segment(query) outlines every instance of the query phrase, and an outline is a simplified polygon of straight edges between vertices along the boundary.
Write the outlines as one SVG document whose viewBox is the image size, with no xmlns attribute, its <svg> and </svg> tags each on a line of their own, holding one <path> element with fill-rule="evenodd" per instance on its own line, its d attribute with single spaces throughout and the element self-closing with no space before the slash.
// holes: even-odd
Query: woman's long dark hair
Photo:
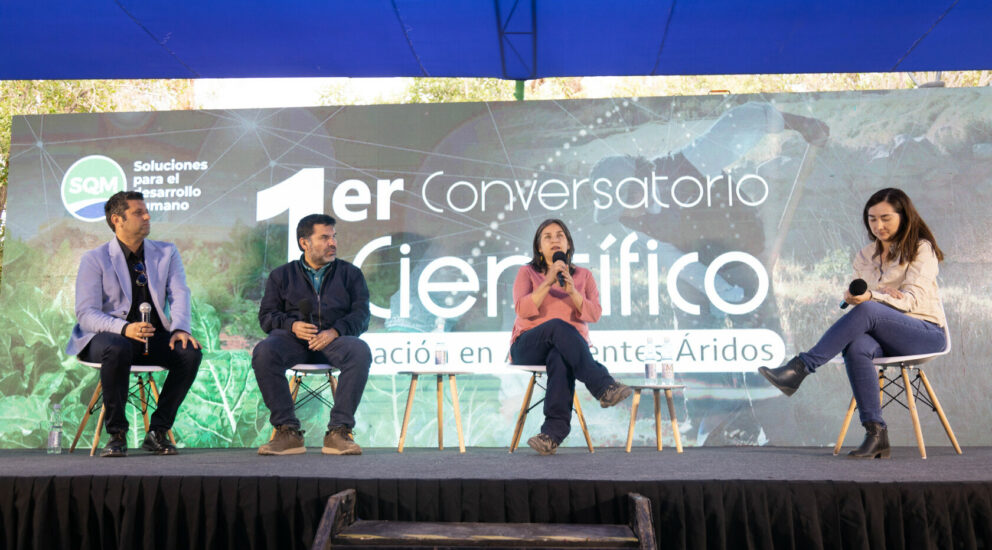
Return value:
<svg viewBox="0 0 992 550">
<path fill-rule="evenodd" d="M 532 259 L 529 263 L 538 273 L 545 273 L 547 269 L 540 250 L 540 237 L 543 230 L 552 224 L 556 224 L 560 226 L 566 237 L 568 247 L 566 253 L 566 264 L 568 265 L 570 274 L 574 274 L 575 268 L 572 262 L 574 251 L 574 245 L 572 237 L 569 230 L 563 221 L 559 219 L 546 219 L 538 226 L 533 239 L 533 254 Z M 549 257 L 547 264 L 553 263 Z"/>
<path fill-rule="evenodd" d="M 890 204 L 900 217 L 899 227 L 892 239 L 889 255 L 885 260 L 896 260 L 902 263 L 910 263 L 916 259 L 919 240 L 929 241 L 939 262 L 943 260 L 943 253 L 938 246 L 933 233 L 921 217 L 906 193 L 896 188 L 886 188 L 878 191 L 869 198 L 863 210 L 863 222 L 870 239 L 876 243 L 876 251 L 874 256 L 880 256 L 882 252 L 882 243 L 873 235 L 868 219 L 868 210 L 872 207 L 883 202 Z"/>
</svg>

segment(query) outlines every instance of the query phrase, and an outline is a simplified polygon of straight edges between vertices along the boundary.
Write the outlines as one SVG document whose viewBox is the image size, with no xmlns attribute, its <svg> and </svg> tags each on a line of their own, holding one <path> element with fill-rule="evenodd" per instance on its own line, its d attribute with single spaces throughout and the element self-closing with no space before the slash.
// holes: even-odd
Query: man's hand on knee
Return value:
<svg viewBox="0 0 992 550">
<path fill-rule="evenodd" d="M 191 335 L 181 330 L 177 330 L 171 336 L 169 344 L 170 349 L 175 349 L 176 342 L 181 342 L 184 350 L 191 346 L 195 349 L 201 349 L 200 343 Z"/>
<path fill-rule="evenodd" d="M 311 351 L 319 351 L 323 349 L 337 338 L 340 334 L 335 329 L 331 328 L 331 329 L 326 330 L 319 333 L 310 340 L 308 346 Z"/>
</svg>

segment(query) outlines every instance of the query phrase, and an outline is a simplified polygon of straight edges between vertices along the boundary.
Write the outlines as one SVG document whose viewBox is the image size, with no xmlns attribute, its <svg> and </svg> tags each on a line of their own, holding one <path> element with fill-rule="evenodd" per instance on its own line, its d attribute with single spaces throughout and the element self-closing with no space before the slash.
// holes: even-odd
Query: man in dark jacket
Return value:
<svg viewBox="0 0 992 550">
<path fill-rule="evenodd" d="M 368 329 L 370 316 L 369 293 L 365 279 L 359 268 L 336 257 L 335 219 L 324 214 L 312 214 L 301 219 L 297 227 L 298 245 L 303 253 L 300 259 L 280 266 L 270 273 L 259 311 L 260 326 L 269 336 L 253 349 L 252 366 L 265 403 L 270 411 L 270 421 L 276 428 L 275 436 L 258 450 L 261 455 L 284 455 L 305 453 L 304 441 L 285 374 L 288 368 L 301 363 L 328 363 L 340 371 L 335 398 L 322 448 L 324 454 L 361 454 L 361 448 L 353 441 L 354 416 L 366 384 L 372 358 L 369 346 L 358 336 Z"/>
</svg>

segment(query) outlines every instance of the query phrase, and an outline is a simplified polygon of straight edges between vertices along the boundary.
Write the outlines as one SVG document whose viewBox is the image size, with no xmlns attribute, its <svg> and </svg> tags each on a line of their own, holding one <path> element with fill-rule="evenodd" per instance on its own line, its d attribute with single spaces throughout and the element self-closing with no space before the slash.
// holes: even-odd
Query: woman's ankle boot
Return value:
<svg viewBox="0 0 992 550">
<path fill-rule="evenodd" d="M 866 430 L 865 438 L 860 447 L 852 451 L 848 455 L 849 458 L 865 458 L 869 459 L 878 458 L 890 459 L 890 446 L 886 427 L 880 423 L 872 422 L 863 423 Z"/>
<path fill-rule="evenodd" d="M 790 396 L 796 392 L 804 378 L 808 375 L 805 364 L 797 355 L 783 366 L 774 369 L 770 369 L 766 367 L 760 367 L 758 370 L 766 379 L 787 396 Z"/>
</svg>

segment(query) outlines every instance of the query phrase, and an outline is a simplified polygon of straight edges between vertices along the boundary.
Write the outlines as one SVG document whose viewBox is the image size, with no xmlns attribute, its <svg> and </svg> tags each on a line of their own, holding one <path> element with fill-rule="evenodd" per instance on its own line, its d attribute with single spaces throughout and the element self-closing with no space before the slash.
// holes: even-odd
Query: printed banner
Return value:
<svg viewBox="0 0 992 550">
<path fill-rule="evenodd" d="M 361 267 L 371 290 L 373 375 L 359 414 L 369 444 L 391 445 L 407 384 L 397 372 L 429 368 L 441 359 L 495 385 L 465 379 L 463 391 L 480 391 L 479 426 L 512 426 L 525 381 L 505 367 L 514 315 L 512 284 L 518 269 L 533 257 L 535 229 L 545 218 L 561 219 L 574 237 L 576 263 L 593 271 L 604 315 L 591 329 L 593 354 L 617 376 L 636 381 L 650 364 L 670 363 L 687 389 L 679 399 L 688 441 L 698 444 L 827 444 L 835 434 L 850 394 L 841 364 L 828 365 L 815 377 L 822 388 L 786 401 L 755 372 L 760 365 L 776 366 L 812 344 L 842 312 L 837 306 L 850 279 L 852 255 L 868 241 L 860 213 L 867 197 L 880 187 L 899 186 L 911 195 L 948 257 L 941 267 L 941 284 L 952 332 L 961 334 L 965 353 L 981 354 L 989 339 L 963 335 L 988 332 L 987 279 L 989 228 L 982 209 L 992 191 L 992 96 L 988 89 L 930 89 L 906 91 L 334 107 L 223 111 L 157 112 L 14 117 L 8 206 L 8 239 L 3 276 L 3 392 L 30 405 L 0 419 L 5 445 L 31 445 L 38 430 L 21 423 L 40 421 L 52 399 L 63 399 L 93 378 L 61 353 L 73 320 L 73 284 L 80 254 L 114 237 L 102 214 L 106 198 L 120 190 L 141 191 L 152 214 L 152 238 L 178 244 L 194 296 L 195 335 L 207 344 L 206 358 L 191 399 L 227 427 L 212 426 L 200 443 L 216 446 L 257 444 L 267 420 L 250 368 L 250 350 L 263 338 L 256 312 L 269 270 L 300 255 L 294 227 L 308 213 L 327 213 L 337 219 L 338 256 Z M 991 384 L 966 367 L 956 351 L 933 376 L 947 392 L 975 391 Z M 478 428 L 473 445 L 504 445 L 503 431 Z M 980 415 L 966 402 L 948 404 L 950 418 Z M 368 404 L 370 395 L 388 396 L 382 410 Z M 622 421 L 609 429 L 611 438 L 625 438 Z M 311 421 L 319 424 L 327 413 L 314 408 Z"/>
</svg>

